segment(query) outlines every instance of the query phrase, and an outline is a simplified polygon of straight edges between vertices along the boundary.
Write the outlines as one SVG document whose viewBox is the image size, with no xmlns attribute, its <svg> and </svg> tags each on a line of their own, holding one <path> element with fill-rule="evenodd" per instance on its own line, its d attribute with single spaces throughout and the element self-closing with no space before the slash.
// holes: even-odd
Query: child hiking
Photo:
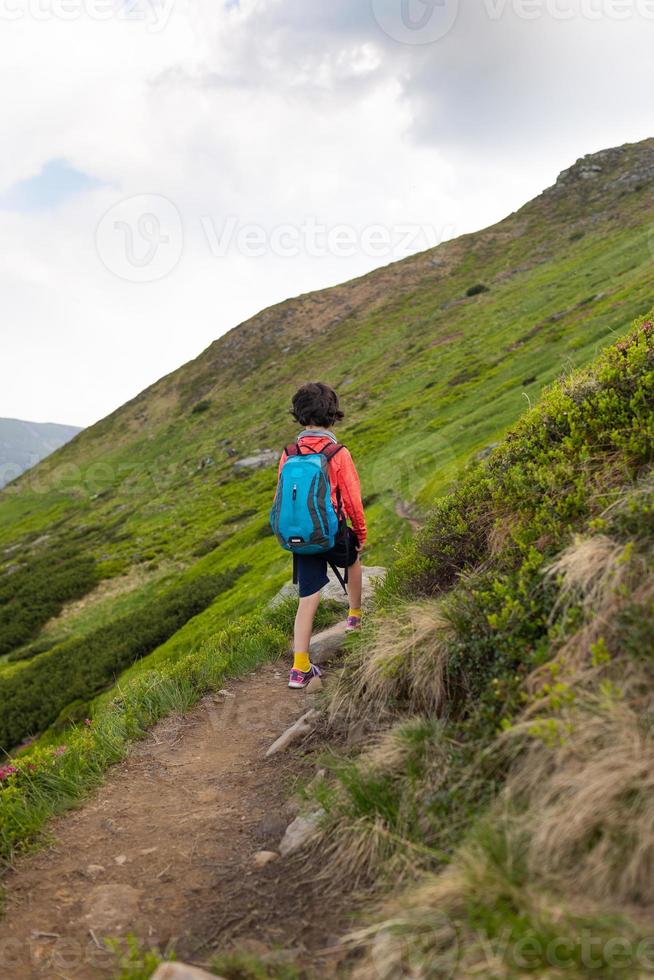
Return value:
<svg viewBox="0 0 654 980">
<path fill-rule="evenodd" d="M 358 475 L 349 451 L 339 443 L 330 429 L 344 417 L 335 391 L 324 383 L 309 383 L 300 388 L 293 397 L 291 414 L 302 428 L 295 443 L 286 447 L 279 462 L 277 491 L 271 512 L 271 525 L 281 545 L 293 554 L 293 581 L 298 584 L 299 602 L 294 631 L 294 660 L 289 679 L 289 688 L 302 689 L 321 671 L 310 663 L 309 651 L 314 619 L 320 600 L 322 588 L 328 583 L 327 567 L 330 566 L 349 595 L 348 630 L 359 630 L 361 622 L 362 571 L 360 557 L 366 540 L 367 532 Z"/>
</svg>

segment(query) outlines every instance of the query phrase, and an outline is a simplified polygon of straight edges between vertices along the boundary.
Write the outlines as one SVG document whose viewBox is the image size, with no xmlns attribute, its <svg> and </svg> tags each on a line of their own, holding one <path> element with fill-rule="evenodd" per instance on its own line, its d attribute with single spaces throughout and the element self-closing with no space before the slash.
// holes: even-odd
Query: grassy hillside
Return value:
<svg viewBox="0 0 654 980">
<path fill-rule="evenodd" d="M 313 792 L 327 812 L 324 841 L 332 872 L 394 892 L 379 920 L 350 938 L 362 955 L 354 972 L 358 978 L 423 977 L 640 977 L 650 972 L 654 796 L 652 787 L 654 670 L 654 311 L 622 341 L 608 348 L 590 369 L 567 374 L 510 432 L 488 459 L 470 466 L 454 491 L 437 505 L 421 533 L 397 562 L 381 596 L 378 614 L 352 651 L 330 706 L 333 733 L 367 735 L 364 752 L 336 756 L 331 773 Z"/>
<path fill-rule="evenodd" d="M 110 699 L 114 680 L 132 660 L 131 673 L 172 665 L 204 644 L 235 618 L 250 614 L 288 578 L 288 561 L 267 531 L 267 514 L 274 487 L 275 467 L 237 474 L 233 462 L 260 449 L 281 447 L 294 434 L 286 409 L 297 380 L 320 377 L 339 389 L 348 416 L 340 434 L 356 456 L 364 484 L 371 532 L 370 563 L 389 562 L 411 536 L 406 520 L 397 513 L 402 502 L 424 510 L 460 477 L 472 456 L 499 439 L 558 373 L 588 362 L 654 302 L 650 242 L 653 211 L 654 139 L 581 160 L 544 194 L 491 229 L 453 241 L 339 287 L 293 299 L 262 313 L 215 342 L 207 351 L 74 440 L 0 494 L 0 677 L 4 697 L 19 704 L 31 677 L 46 669 L 55 675 L 75 643 L 78 685 L 71 717 L 84 717 L 98 693 Z M 151 631 L 152 643 L 129 653 L 119 642 L 123 617 L 153 615 L 172 590 L 181 595 L 203 589 L 208 580 L 217 586 L 200 611 L 190 603 L 188 619 L 165 638 Z M 60 684 L 61 695 L 48 700 L 47 711 L 14 712 L 2 744 L 5 749 L 48 726 L 57 713 L 71 714 L 66 682 Z M 101 672 L 88 669 L 98 643 L 103 643 L 105 666 Z"/>
</svg>

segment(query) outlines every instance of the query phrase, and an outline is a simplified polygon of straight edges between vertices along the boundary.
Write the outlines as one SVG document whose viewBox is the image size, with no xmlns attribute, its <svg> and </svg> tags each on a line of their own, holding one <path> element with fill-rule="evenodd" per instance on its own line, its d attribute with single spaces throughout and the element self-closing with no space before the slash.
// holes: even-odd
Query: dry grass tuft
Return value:
<svg viewBox="0 0 654 980">
<path fill-rule="evenodd" d="M 350 662 L 331 700 L 330 715 L 332 720 L 340 717 L 350 721 L 366 718 L 374 722 L 391 716 L 397 706 L 409 714 L 440 715 L 445 701 L 445 669 L 452 630 L 442 614 L 438 602 L 428 600 L 406 606 L 400 611 L 379 620 L 374 632 L 363 642 Z"/>
<path fill-rule="evenodd" d="M 420 807 L 413 780 L 420 769 L 420 791 L 428 795 L 443 783 L 448 765 L 446 746 L 440 743 L 438 723 L 417 717 L 402 722 L 380 734 L 356 760 L 344 760 L 338 774 L 339 778 L 330 807 L 332 819 L 322 834 L 321 849 L 330 855 L 325 867 L 329 878 L 341 881 L 346 877 L 356 888 L 376 874 L 396 881 L 426 862 L 433 864 L 434 854 L 423 841 L 417 839 L 416 820 L 420 818 Z M 429 832 L 421 824 L 420 834 Z"/>
<path fill-rule="evenodd" d="M 464 898 L 467 889 L 464 875 L 460 868 L 454 867 L 437 876 L 431 876 L 404 894 L 401 898 L 392 900 L 382 909 L 379 923 L 351 933 L 344 941 L 345 947 L 364 953 L 352 974 L 353 980 L 395 980 L 402 977 L 452 977 L 460 959 L 459 935 L 456 921 L 465 915 Z"/>
<path fill-rule="evenodd" d="M 629 704 L 618 689 L 606 683 L 597 695 L 586 695 L 583 703 L 575 703 L 558 717 L 555 728 L 540 727 L 529 721 L 515 727 L 508 737 L 531 736 L 531 744 L 508 780 L 505 797 L 525 815 L 521 818 L 529 840 L 527 859 L 530 874 L 553 883 L 564 892 L 578 892 L 610 905 L 654 902 L 654 733 L 642 714 Z"/>
<path fill-rule="evenodd" d="M 585 611 L 598 615 L 611 603 L 629 572 L 628 552 L 623 545 L 607 536 L 599 534 L 590 537 L 576 536 L 573 543 L 549 566 L 546 574 L 548 578 L 561 578 L 559 595 L 552 616 L 576 602 L 582 602 Z"/>
</svg>

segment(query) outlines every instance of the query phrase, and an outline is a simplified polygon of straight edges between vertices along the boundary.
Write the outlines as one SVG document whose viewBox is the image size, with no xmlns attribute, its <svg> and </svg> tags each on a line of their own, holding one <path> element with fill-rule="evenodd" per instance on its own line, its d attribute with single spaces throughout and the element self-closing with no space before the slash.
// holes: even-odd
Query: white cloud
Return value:
<svg viewBox="0 0 654 980">
<path fill-rule="evenodd" d="M 416 225 L 409 250 L 489 224 L 552 182 L 559 170 L 590 150 L 649 135 L 648 58 L 645 53 L 653 22 L 543 18 L 533 22 L 516 15 L 515 0 L 495 19 L 488 14 L 490 1 L 462 3 L 454 28 L 434 45 L 400 44 L 381 29 L 369 0 L 244 0 L 237 6 L 217 6 L 214 0 L 166 0 L 169 6 L 141 6 L 144 20 L 133 20 L 134 6 L 118 6 L 109 20 L 22 17 L 2 23 L 0 54 L 6 98 L 0 108 L 6 151 L 0 162 L 0 198 L 16 183 L 39 174 L 49 161 L 61 160 L 101 184 L 31 213 L 0 212 L 0 287 L 3 303 L 0 415 L 85 424 L 94 421 L 208 345 L 219 334 L 271 302 L 355 276 L 404 254 L 407 224 Z M 163 195 L 178 209 L 183 227 L 179 261 L 164 279 L 139 283 L 122 280 L 104 266 L 94 246 L 101 217 L 122 200 L 141 195 Z M 355 241 L 350 257 L 312 245 L 307 220 L 336 242 Z M 364 229 L 382 225 L 392 246 L 371 255 Z M 229 219 L 242 246 L 217 256 L 216 243 Z M 142 250 L 168 232 L 164 215 L 158 229 L 148 218 Z M 265 242 L 263 256 L 244 255 L 243 242 Z M 372 0 L 388 11 L 401 0 Z M 294 258 L 276 254 L 291 241 Z M 78 0 L 93 11 L 104 0 Z M 338 225 L 350 226 L 349 237 L 338 238 Z M 291 226 L 275 245 L 281 226 Z"/>
</svg>

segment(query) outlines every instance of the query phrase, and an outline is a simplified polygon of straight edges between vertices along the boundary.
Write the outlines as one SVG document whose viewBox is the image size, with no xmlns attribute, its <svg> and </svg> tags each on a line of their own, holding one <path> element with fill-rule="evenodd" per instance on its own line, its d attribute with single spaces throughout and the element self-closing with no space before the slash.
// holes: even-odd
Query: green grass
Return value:
<svg viewBox="0 0 654 980">
<path fill-rule="evenodd" d="M 257 611 L 220 631 L 197 652 L 142 673 L 117 685 L 110 700 L 106 699 L 95 710 L 90 724 L 69 729 L 65 743 L 60 738 L 55 749 L 52 739 L 43 739 L 13 760 L 16 771 L 0 784 L 0 862 L 10 860 L 14 854 L 37 841 L 44 826 L 51 817 L 77 805 L 103 778 L 106 769 L 124 756 L 131 741 L 144 737 L 155 722 L 173 711 L 186 712 L 206 692 L 223 686 L 227 677 L 243 675 L 262 663 L 282 656 L 287 650 L 295 611 L 294 602 L 288 601 L 274 608 Z M 320 611 L 317 621 L 319 628 L 333 623 L 334 609 L 327 603 Z"/>
</svg>

